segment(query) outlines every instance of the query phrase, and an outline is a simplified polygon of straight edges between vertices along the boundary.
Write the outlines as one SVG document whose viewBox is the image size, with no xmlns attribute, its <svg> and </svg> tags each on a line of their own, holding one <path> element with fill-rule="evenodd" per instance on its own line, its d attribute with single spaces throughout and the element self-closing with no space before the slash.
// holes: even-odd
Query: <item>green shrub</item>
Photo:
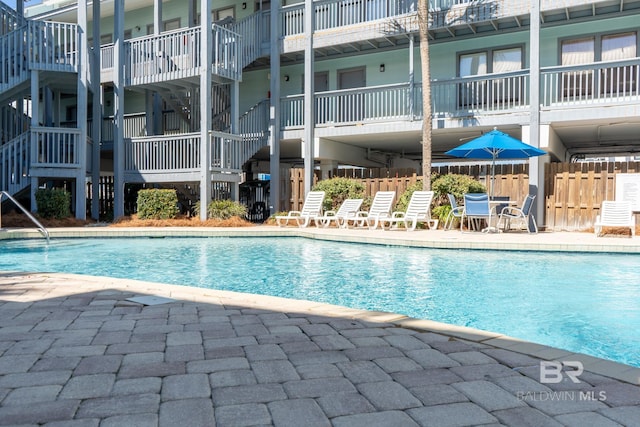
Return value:
<svg viewBox="0 0 640 427">
<path fill-rule="evenodd" d="M 208 218 L 217 219 L 228 219 L 232 217 L 239 217 L 245 219 L 247 212 L 247 207 L 237 202 L 230 200 L 212 200 L 207 207 L 207 214 Z"/>
<path fill-rule="evenodd" d="M 311 189 L 314 191 L 325 191 L 325 198 L 323 204 L 323 210 L 337 210 L 344 200 L 350 198 L 365 198 L 365 187 L 361 182 L 348 178 L 336 177 L 329 179 L 320 181 Z"/>
<path fill-rule="evenodd" d="M 165 189 L 142 189 L 138 192 L 137 201 L 137 210 L 139 219 L 172 219 L 176 217 L 178 212 L 178 198 L 175 190 Z"/>
<path fill-rule="evenodd" d="M 71 197 L 70 193 L 63 189 L 54 189 L 38 189 L 35 194 L 38 215 L 44 218 L 64 219 L 71 216 L 70 206 L 71 204 Z"/>
</svg>

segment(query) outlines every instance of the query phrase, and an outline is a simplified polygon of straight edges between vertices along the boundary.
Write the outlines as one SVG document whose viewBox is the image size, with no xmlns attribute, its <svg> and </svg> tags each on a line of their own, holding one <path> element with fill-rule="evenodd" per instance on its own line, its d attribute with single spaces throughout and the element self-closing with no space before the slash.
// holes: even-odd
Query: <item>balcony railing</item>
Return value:
<svg viewBox="0 0 640 427">
<path fill-rule="evenodd" d="M 587 104 L 598 105 L 608 102 L 619 102 L 632 101 L 637 102 L 640 98 L 640 64 L 637 58 L 626 61 L 605 62 L 576 66 L 567 66 L 544 68 L 541 74 L 541 82 L 542 104 L 546 107 L 562 106 L 580 104 Z"/>
<path fill-rule="evenodd" d="M 54 71 L 77 71 L 79 45 L 78 26 L 74 24 L 43 21 L 28 21 L 28 33 L 30 38 L 28 46 L 27 58 L 31 69 Z"/>
<path fill-rule="evenodd" d="M 548 67 L 541 70 L 541 103 L 543 109 L 556 108 L 572 108 L 576 105 L 585 106 L 597 106 L 606 103 L 640 103 L 640 62 L 636 59 L 626 61 L 606 62 L 575 66 Z M 436 80 L 431 81 L 432 110 L 434 117 L 475 117 L 527 111 L 530 107 L 530 81 L 529 70 L 521 70 L 513 72 L 490 74 L 470 77 Z M 381 86 L 323 92 L 315 94 L 315 126 L 324 126 L 372 123 L 386 121 L 410 121 L 422 118 L 422 84 L 401 83 Z M 281 98 L 281 125 L 284 130 L 304 127 L 304 95 L 294 95 Z"/>
<path fill-rule="evenodd" d="M 160 173 L 197 172 L 200 167 L 200 133 L 195 133 L 179 135 L 142 137 L 125 139 L 125 172 Z"/>
<path fill-rule="evenodd" d="M 322 0 L 314 2 L 315 14 L 315 30 L 319 31 L 392 17 L 415 12 L 417 8 L 417 0 L 371 0 L 367 1 L 357 0 L 352 1 L 336 0 Z M 298 3 L 290 6 L 286 6 L 281 9 L 281 34 L 285 37 L 304 33 L 304 3 Z"/>
<path fill-rule="evenodd" d="M 31 149 L 32 167 L 60 167 L 67 168 L 80 166 L 80 160 L 78 156 L 80 145 L 80 130 L 76 129 L 47 127 L 31 127 Z"/>
<path fill-rule="evenodd" d="M 26 35 L 27 27 L 25 26 L 4 35 L 0 36 L 0 92 L 5 90 L 22 82 L 28 78 L 28 66 L 25 55 L 26 49 Z"/>
<path fill-rule="evenodd" d="M 126 41 L 125 46 L 127 65 L 129 72 L 128 82 L 132 85 L 141 85 L 165 81 L 182 79 L 199 76 L 201 64 L 201 27 L 194 27 L 164 33 L 154 36 L 147 36 Z M 241 38 L 237 33 L 214 24 L 212 28 L 214 42 L 212 55 L 213 73 L 222 77 L 234 80 L 239 80 L 241 76 L 240 53 L 242 49 Z"/>
</svg>

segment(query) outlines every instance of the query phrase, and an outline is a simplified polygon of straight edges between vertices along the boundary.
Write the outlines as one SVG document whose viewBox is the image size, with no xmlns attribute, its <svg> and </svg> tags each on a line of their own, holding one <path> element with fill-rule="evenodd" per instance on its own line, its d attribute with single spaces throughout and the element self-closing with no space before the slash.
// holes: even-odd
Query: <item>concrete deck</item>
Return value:
<svg viewBox="0 0 640 427">
<path fill-rule="evenodd" d="M 0 425 L 31 426 L 240 426 L 263 425 L 290 426 L 453 426 L 476 425 L 545 426 L 640 426 L 640 369 L 519 340 L 497 334 L 386 313 L 375 313 L 318 303 L 128 280 L 60 274 L 0 272 Z M 640 252 L 640 238 L 597 237 L 584 233 L 560 233 L 479 235 L 450 231 L 382 232 L 260 227 L 237 229 L 137 229 L 94 227 L 51 230 L 52 236 L 125 235 L 301 235 L 305 237 L 386 244 L 503 249 L 574 250 Z M 568 374 L 540 368 L 542 360 L 581 362 L 586 370 L 573 382 Z M 128 300 L 142 295 L 173 299 L 151 306 Z M 36 237 L 34 230 L 0 232 L 0 238 Z"/>
</svg>

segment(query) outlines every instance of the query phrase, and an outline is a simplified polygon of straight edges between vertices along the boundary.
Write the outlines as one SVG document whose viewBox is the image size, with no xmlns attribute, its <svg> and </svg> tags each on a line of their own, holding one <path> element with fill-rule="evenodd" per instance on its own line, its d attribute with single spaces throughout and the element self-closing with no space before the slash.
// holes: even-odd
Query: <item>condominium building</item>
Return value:
<svg viewBox="0 0 640 427">
<path fill-rule="evenodd" d="M 545 163 L 599 155 L 633 155 L 640 147 L 640 86 L 639 33 L 640 0 L 429 0 L 428 32 L 431 84 L 422 84 L 417 0 L 166 0 L 119 0 L 87 1 L 47 0 L 10 6 L 0 1 L 0 190 L 29 199 L 34 209 L 36 188 L 63 184 L 72 191 L 76 218 L 97 217 L 105 209 L 100 200 L 112 200 L 113 216 L 122 216 L 135 184 L 176 188 L 184 205 L 199 199 L 204 205 L 213 198 L 239 198 L 240 185 L 263 174 L 271 177 L 269 211 L 280 210 L 288 169 L 304 166 L 308 184 L 315 169 L 325 176 L 339 166 L 422 168 L 422 88 L 429 88 L 432 102 L 432 151 L 434 161 L 446 159 L 444 152 L 495 127 L 546 151 L 549 155 L 529 160 L 529 181 L 533 192 L 543 193 Z"/>
</svg>

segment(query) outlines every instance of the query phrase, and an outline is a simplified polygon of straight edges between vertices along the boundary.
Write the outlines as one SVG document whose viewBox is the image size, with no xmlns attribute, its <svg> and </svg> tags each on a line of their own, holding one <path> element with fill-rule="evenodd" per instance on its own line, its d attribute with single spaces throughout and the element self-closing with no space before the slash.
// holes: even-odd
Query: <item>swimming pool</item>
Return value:
<svg viewBox="0 0 640 427">
<path fill-rule="evenodd" d="M 362 309 L 386 311 L 497 332 L 543 344 L 592 355 L 640 367 L 640 281 L 638 277 L 639 256 L 635 255 L 620 255 L 462 250 L 445 250 L 330 242 L 299 238 L 160 238 L 54 239 L 47 245 L 41 240 L 0 240 L 0 270 L 64 272 L 135 279 L 318 301 Z"/>
</svg>

